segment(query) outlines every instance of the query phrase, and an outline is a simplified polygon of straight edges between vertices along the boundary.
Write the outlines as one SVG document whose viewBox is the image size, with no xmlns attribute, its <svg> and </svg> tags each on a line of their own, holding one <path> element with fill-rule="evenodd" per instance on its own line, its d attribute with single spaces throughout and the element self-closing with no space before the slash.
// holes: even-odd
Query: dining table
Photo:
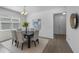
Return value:
<svg viewBox="0 0 79 59">
<path fill-rule="evenodd" d="M 28 48 L 32 47 L 31 46 L 31 39 L 34 35 L 34 32 L 32 31 L 26 31 L 28 32 L 24 31 L 23 30 L 24 38 L 27 37 L 28 44 Z"/>
</svg>

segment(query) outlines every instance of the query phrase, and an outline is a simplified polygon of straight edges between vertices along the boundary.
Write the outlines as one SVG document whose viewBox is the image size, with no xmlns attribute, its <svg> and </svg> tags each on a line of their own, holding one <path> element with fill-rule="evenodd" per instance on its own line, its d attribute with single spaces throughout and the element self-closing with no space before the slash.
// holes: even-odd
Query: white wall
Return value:
<svg viewBox="0 0 79 59">
<path fill-rule="evenodd" d="M 63 12 L 63 7 L 55 7 L 57 8 L 53 7 L 55 8 L 51 7 L 53 8 L 50 10 L 38 12 L 30 14 L 27 16 L 27 21 L 30 23 L 31 23 L 33 19 L 37 19 L 40 18 L 42 23 L 41 25 L 42 25 L 40 32 L 40 34 L 39 35 L 43 37 L 52 38 L 53 38 L 53 14 L 55 13 L 59 13 Z M 32 24 L 30 24 L 30 28 L 31 26 L 32 28 Z"/>
<path fill-rule="evenodd" d="M 0 16 L 3 16 L 12 17 L 12 16 L 16 18 L 20 18 L 20 15 L 19 13 L 13 11 L 0 7 Z M 11 37 L 11 33 L 10 30 L 1 31 L 0 29 L 0 41 L 8 39 Z M 21 18 L 25 18 L 23 16 Z"/>
<path fill-rule="evenodd" d="M 51 21 L 51 14 L 50 16 L 49 12 L 42 12 L 40 13 L 36 13 L 31 15 L 30 18 L 32 19 L 28 20 L 30 19 L 26 19 L 30 22 L 34 19 L 39 19 L 37 18 L 41 19 L 41 25 L 40 36 L 51 38 L 53 38 L 53 31 L 52 33 L 53 29 L 53 18 Z M 32 24 L 29 25 L 32 27 Z"/>
<path fill-rule="evenodd" d="M 77 29 L 72 29 L 70 26 L 70 14 L 73 13 L 78 13 L 79 15 L 79 7 L 75 7 L 77 6 L 73 7 L 67 7 L 67 23 L 66 21 L 67 27 L 67 34 L 66 32 L 67 36 L 67 41 L 72 49 L 74 53 L 75 52 L 79 52 L 79 25 Z"/>
<path fill-rule="evenodd" d="M 41 8 L 41 6 L 40 7 L 35 7 L 35 9 L 33 9 L 38 11 L 33 12 L 32 14 L 29 10 L 30 14 L 28 14 L 27 19 L 31 23 L 32 19 L 40 18 L 42 20 L 42 27 L 40 31 L 40 36 L 43 36 L 43 37 L 53 38 L 53 15 L 54 13 L 60 13 L 63 12 L 63 7 L 56 7 L 54 6 L 54 7 L 50 7 L 50 10 L 49 7 L 45 7 L 45 9 L 44 9 L 44 7 Z M 24 20 L 26 17 L 22 16 L 18 12 L 12 11 L 8 9 L 2 8 L 2 7 L 0 7 L 0 15 L 11 17 L 13 16 L 13 17 L 17 17 L 18 18 L 21 17 L 21 20 Z M 10 38 L 12 36 L 10 35 L 11 34 L 10 31 L 4 31 L 2 32 L 2 31 L 0 32 L 0 40 L 4 40 Z M 32 27 L 32 24 L 30 24 L 30 27 Z M 33 8 L 31 8 L 32 10 Z M 30 6 L 29 6 L 30 9 Z M 46 10 L 44 11 L 44 10 Z M 7 34 L 9 34 L 7 35 Z M 32 6 L 31 7 L 32 7 Z M 27 9 L 28 10 L 28 9 Z M 3 38 L 4 37 L 4 38 Z"/>
</svg>

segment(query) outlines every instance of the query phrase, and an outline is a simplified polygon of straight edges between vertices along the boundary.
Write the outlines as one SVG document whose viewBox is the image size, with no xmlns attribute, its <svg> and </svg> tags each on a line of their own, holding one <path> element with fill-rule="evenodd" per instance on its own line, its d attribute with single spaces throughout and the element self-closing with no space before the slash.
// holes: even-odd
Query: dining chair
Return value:
<svg viewBox="0 0 79 59">
<path fill-rule="evenodd" d="M 11 30 L 12 38 L 12 45 L 14 42 L 16 47 L 17 44 L 17 39 L 16 34 L 16 30 Z"/>
<path fill-rule="evenodd" d="M 36 46 L 36 42 L 38 42 L 39 45 L 39 38 L 38 40 L 39 35 L 39 31 L 34 31 L 34 35 L 32 39 L 31 39 L 35 46 Z"/>
<path fill-rule="evenodd" d="M 27 43 L 27 39 L 25 38 L 24 37 L 24 36 L 21 30 L 17 30 L 16 33 L 18 44 L 17 43 L 18 47 L 20 43 L 21 44 L 21 48 L 23 51 L 23 46 L 26 41 Z"/>
</svg>

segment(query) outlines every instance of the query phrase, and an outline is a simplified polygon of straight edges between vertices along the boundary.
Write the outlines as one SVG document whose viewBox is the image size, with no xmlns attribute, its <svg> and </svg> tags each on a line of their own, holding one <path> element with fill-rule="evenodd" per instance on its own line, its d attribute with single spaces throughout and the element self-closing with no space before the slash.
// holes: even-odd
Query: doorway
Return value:
<svg viewBox="0 0 79 59">
<path fill-rule="evenodd" d="M 56 13 L 58 14 L 54 14 L 53 18 L 54 20 L 53 24 L 54 22 L 54 38 L 57 36 L 66 36 L 66 15 L 62 13 Z"/>
</svg>

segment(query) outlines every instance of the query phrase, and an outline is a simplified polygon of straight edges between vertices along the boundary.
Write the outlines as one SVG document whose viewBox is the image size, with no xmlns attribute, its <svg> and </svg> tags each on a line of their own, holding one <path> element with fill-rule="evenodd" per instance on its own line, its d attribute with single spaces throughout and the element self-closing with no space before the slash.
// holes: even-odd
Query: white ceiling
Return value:
<svg viewBox="0 0 79 59">
<path fill-rule="evenodd" d="M 57 8 L 57 6 L 26 6 L 26 11 L 29 13 L 38 12 L 48 10 L 55 8 Z M 23 10 L 23 6 L 4 6 L 4 8 L 5 8 L 19 12 L 21 12 Z M 59 6 L 58 5 L 58 7 L 59 7 Z"/>
<path fill-rule="evenodd" d="M 2 6 L 5 8 L 15 11 L 20 12 L 21 11 L 23 7 L 19 6 Z"/>
</svg>

